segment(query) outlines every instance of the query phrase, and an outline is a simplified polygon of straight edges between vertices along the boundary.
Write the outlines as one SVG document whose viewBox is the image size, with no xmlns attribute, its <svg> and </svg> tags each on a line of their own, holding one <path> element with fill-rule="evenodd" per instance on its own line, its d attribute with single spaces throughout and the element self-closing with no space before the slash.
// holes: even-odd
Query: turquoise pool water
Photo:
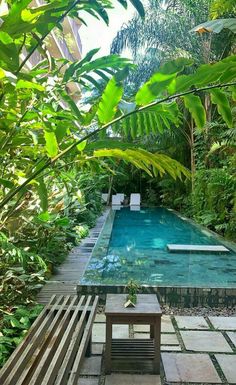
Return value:
<svg viewBox="0 0 236 385">
<path fill-rule="evenodd" d="M 126 284 L 129 279 L 135 279 L 141 284 L 163 286 L 213 287 L 236 287 L 236 252 L 216 254 L 212 253 L 169 253 L 166 247 L 167 244 L 184 244 L 215 245 L 222 244 L 221 240 L 213 236 L 210 232 L 192 224 L 187 220 L 164 208 L 141 209 L 140 211 L 130 211 L 127 207 L 116 212 L 112 228 L 112 217 L 108 220 L 98 241 L 82 281 L 83 284 L 100 284 L 105 285 L 116 284 L 120 285 Z"/>
</svg>

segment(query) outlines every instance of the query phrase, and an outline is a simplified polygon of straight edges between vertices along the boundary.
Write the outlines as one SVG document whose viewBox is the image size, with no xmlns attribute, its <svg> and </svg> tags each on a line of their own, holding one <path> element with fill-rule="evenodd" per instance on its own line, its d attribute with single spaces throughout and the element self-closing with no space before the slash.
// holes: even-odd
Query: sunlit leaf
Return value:
<svg viewBox="0 0 236 385">
<path fill-rule="evenodd" d="M 194 120 L 197 128 L 203 128 L 206 122 L 206 113 L 201 101 L 200 97 L 192 94 L 190 94 L 183 97 L 183 98 L 185 105 L 186 108 L 188 109 Z"/>
<path fill-rule="evenodd" d="M 108 83 L 102 95 L 101 100 L 98 106 L 98 110 L 97 115 L 100 122 L 101 123 L 107 123 L 113 119 L 117 110 L 119 102 L 120 102 L 123 92 L 122 79 L 126 74 L 125 72 L 121 71 L 121 73 L 119 73 L 112 78 Z"/>
<path fill-rule="evenodd" d="M 45 90 L 43 86 L 37 83 L 32 82 L 20 79 L 16 84 L 16 89 L 25 89 L 23 88 L 30 89 L 35 89 L 39 91 L 43 91 Z"/>
<path fill-rule="evenodd" d="M 46 143 L 46 150 L 49 157 L 55 157 L 58 153 L 58 145 L 55 133 L 54 132 L 46 131 L 45 129 L 44 134 L 44 135 Z"/>
<path fill-rule="evenodd" d="M 215 89 L 210 91 L 211 95 L 211 99 L 212 103 L 217 105 L 217 108 L 218 112 L 222 117 L 224 121 L 225 121 L 229 128 L 232 128 L 233 126 L 233 121 L 232 114 L 228 99 L 227 98 L 225 94 L 225 93 L 218 89 Z"/>
<path fill-rule="evenodd" d="M 84 141 L 83 141 L 76 146 L 79 151 L 83 151 L 85 149 L 87 142 L 85 139 Z"/>
</svg>

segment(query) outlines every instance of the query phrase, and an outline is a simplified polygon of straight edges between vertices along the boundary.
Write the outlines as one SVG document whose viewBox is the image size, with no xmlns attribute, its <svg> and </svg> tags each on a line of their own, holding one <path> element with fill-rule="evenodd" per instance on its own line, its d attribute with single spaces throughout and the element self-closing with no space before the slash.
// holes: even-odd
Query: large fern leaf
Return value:
<svg viewBox="0 0 236 385">
<path fill-rule="evenodd" d="M 175 101 L 170 103 L 164 103 L 154 106 L 147 108 L 149 109 L 139 111 L 138 113 L 130 115 L 115 125 L 114 129 L 118 132 L 122 132 L 126 136 L 130 136 L 133 138 L 140 137 L 143 135 L 155 134 L 162 133 L 165 128 L 169 129 L 172 124 L 178 126 L 181 118 L 181 114 Z"/>
<path fill-rule="evenodd" d="M 143 149 L 137 148 L 133 149 L 128 149 L 124 150 L 120 149 L 102 149 L 94 151 L 94 158 L 108 157 L 121 159 L 132 164 L 136 167 L 145 171 L 151 176 L 162 176 L 166 173 L 170 175 L 175 179 L 180 178 L 183 176 L 190 177 L 189 171 L 182 165 L 177 161 L 173 159 L 166 155 L 158 153 L 153 154 Z"/>
</svg>

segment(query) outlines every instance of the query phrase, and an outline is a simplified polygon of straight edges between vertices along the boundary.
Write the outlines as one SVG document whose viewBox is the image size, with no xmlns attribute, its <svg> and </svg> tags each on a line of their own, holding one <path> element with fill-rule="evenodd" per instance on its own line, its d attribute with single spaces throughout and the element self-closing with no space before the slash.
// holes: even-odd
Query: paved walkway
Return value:
<svg viewBox="0 0 236 385">
<path fill-rule="evenodd" d="M 162 367 L 160 376 L 148 374 L 131 374 L 123 368 L 124 373 L 115 373 L 105 376 L 104 370 L 105 318 L 103 314 L 97 315 L 93 329 L 93 343 L 92 356 L 85 359 L 78 385 L 139 385 L 196 384 L 236 384 L 236 317 L 224 317 L 170 316 L 164 315 L 162 318 L 162 334 L 161 345 Z M 113 338 L 148 338 L 149 334 L 148 325 L 142 325 L 129 327 L 126 325 L 115 325 L 113 331 Z"/>
<path fill-rule="evenodd" d="M 72 249 L 64 263 L 63 263 L 57 268 L 56 268 L 55 272 L 51 278 L 44 286 L 37 296 L 38 303 L 47 304 L 53 294 L 57 294 L 58 295 L 62 294 L 75 295 L 78 282 L 82 277 L 92 252 L 94 246 L 98 238 L 106 218 L 108 211 L 107 209 L 102 216 L 98 218 L 97 222 L 95 227 L 91 229 L 88 236 L 82 241 L 80 245 Z"/>
</svg>

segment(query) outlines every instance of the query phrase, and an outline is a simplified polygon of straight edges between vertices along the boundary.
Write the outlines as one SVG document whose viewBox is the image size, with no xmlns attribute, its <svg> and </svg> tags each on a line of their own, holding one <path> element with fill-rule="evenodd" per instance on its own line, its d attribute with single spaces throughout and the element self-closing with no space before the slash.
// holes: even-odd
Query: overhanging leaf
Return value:
<svg viewBox="0 0 236 385">
<path fill-rule="evenodd" d="M 184 103 L 186 108 L 188 109 L 194 120 L 195 121 L 196 127 L 201 128 L 199 129 L 203 128 L 206 122 L 206 113 L 201 101 L 200 97 L 192 94 L 190 94 L 183 97 Z"/>
<path fill-rule="evenodd" d="M 87 142 L 85 139 L 84 141 L 83 141 L 76 146 L 79 151 L 83 151 L 85 149 Z"/>
<path fill-rule="evenodd" d="M 124 160 L 145 171 L 151 176 L 160 174 L 159 175 L 163 176 L 166 172 L 174 178 L 174 179 L 179 178 L 183 175 L 189 178 L 190 174 L 189 171 L 177 161 L 167 156 L 167 155 L 155 153 L 155 154 L 149 152 L 143 149 L 137 148 L 133 149 L 128 149 L 124 150 L 118 149 L 103 149 L 94 151 L 94 157 L 113 157 Z"/>
<path fill-rule="evenodd" d="M 212 103 L 217 105 L 217 108 L 218 112 L 222 117 L 224 121 L 225 121 L 229 128 L 232 128 L 233 126 L 233 121 L 232 114 L 228 99 L 227 98 L 225 94 L 225 93 L 218 89 L 215 89 L 210 91 L 211 95 L 211 99 Z"/>
<path fill-rule="evenodd" d="M 137 105 L 144 105 L 149 103 L 155 100 L 156 98 L 161 96 L 167 89 L 176 77 L 178 73 L 182 71 L 185 67 L 192 64 L 192 60 L 182 58 L 172 61 L 168 62 L 160 68 L 158 72 L 153 75 L 139 90 L 136 95 L 135 102 L 136 100 Z"/>
<path fill-rule="evenodd" d="M 99 122 L 103 124 L 107 123 L 112 120 L 115 115 L 116 112 L 123 93 L 123 87 L 119 77 L 118 76 L 114 76 L 108 83 L 102 95 L 101 100 L 98 106 L 97 117 L 98 115 Z"/>
<path fill-rule="evenodd" d="M 44 182 L 43 178 L 38 178 L 38 193 L 40 200 L 40 204 L 43 211 L 44 212 L 46 212 L 48 209 L 48 199 L 47 188 Z"/>
<path fill-rule="evenodd" d="M 209 33 L 213 32 L 215 33 L 219 33 L 225 28 L 230 30 L 235 33 L 236 33 L 236 19 L 234 18 L 229 18 L 225 19 L 221 19 L 211 20 L 198 25 L 197 26 L 190 30 L 190 32 L 196 32 L 200 34 L 205 33 Z"/>
<path fill-rule="evenodd" d="M 43 91 L 45 90 L 43 86 L 37 83 L 32 82 L 21 79 L 16 83 L 16 89 L 25 89 L 23 88 L 30 89 L 35 89 L 39 91 Z"/>
<path fill-rule="evenodd" d="M 56 156 L 58 153 L 58 146 L 56 136 L 54 132 L 46 131 L 45 129 L 44 134 L 44 135 L 46 143 L 46 149 L 48 156 L 52 158 Z"/>
</svg>

